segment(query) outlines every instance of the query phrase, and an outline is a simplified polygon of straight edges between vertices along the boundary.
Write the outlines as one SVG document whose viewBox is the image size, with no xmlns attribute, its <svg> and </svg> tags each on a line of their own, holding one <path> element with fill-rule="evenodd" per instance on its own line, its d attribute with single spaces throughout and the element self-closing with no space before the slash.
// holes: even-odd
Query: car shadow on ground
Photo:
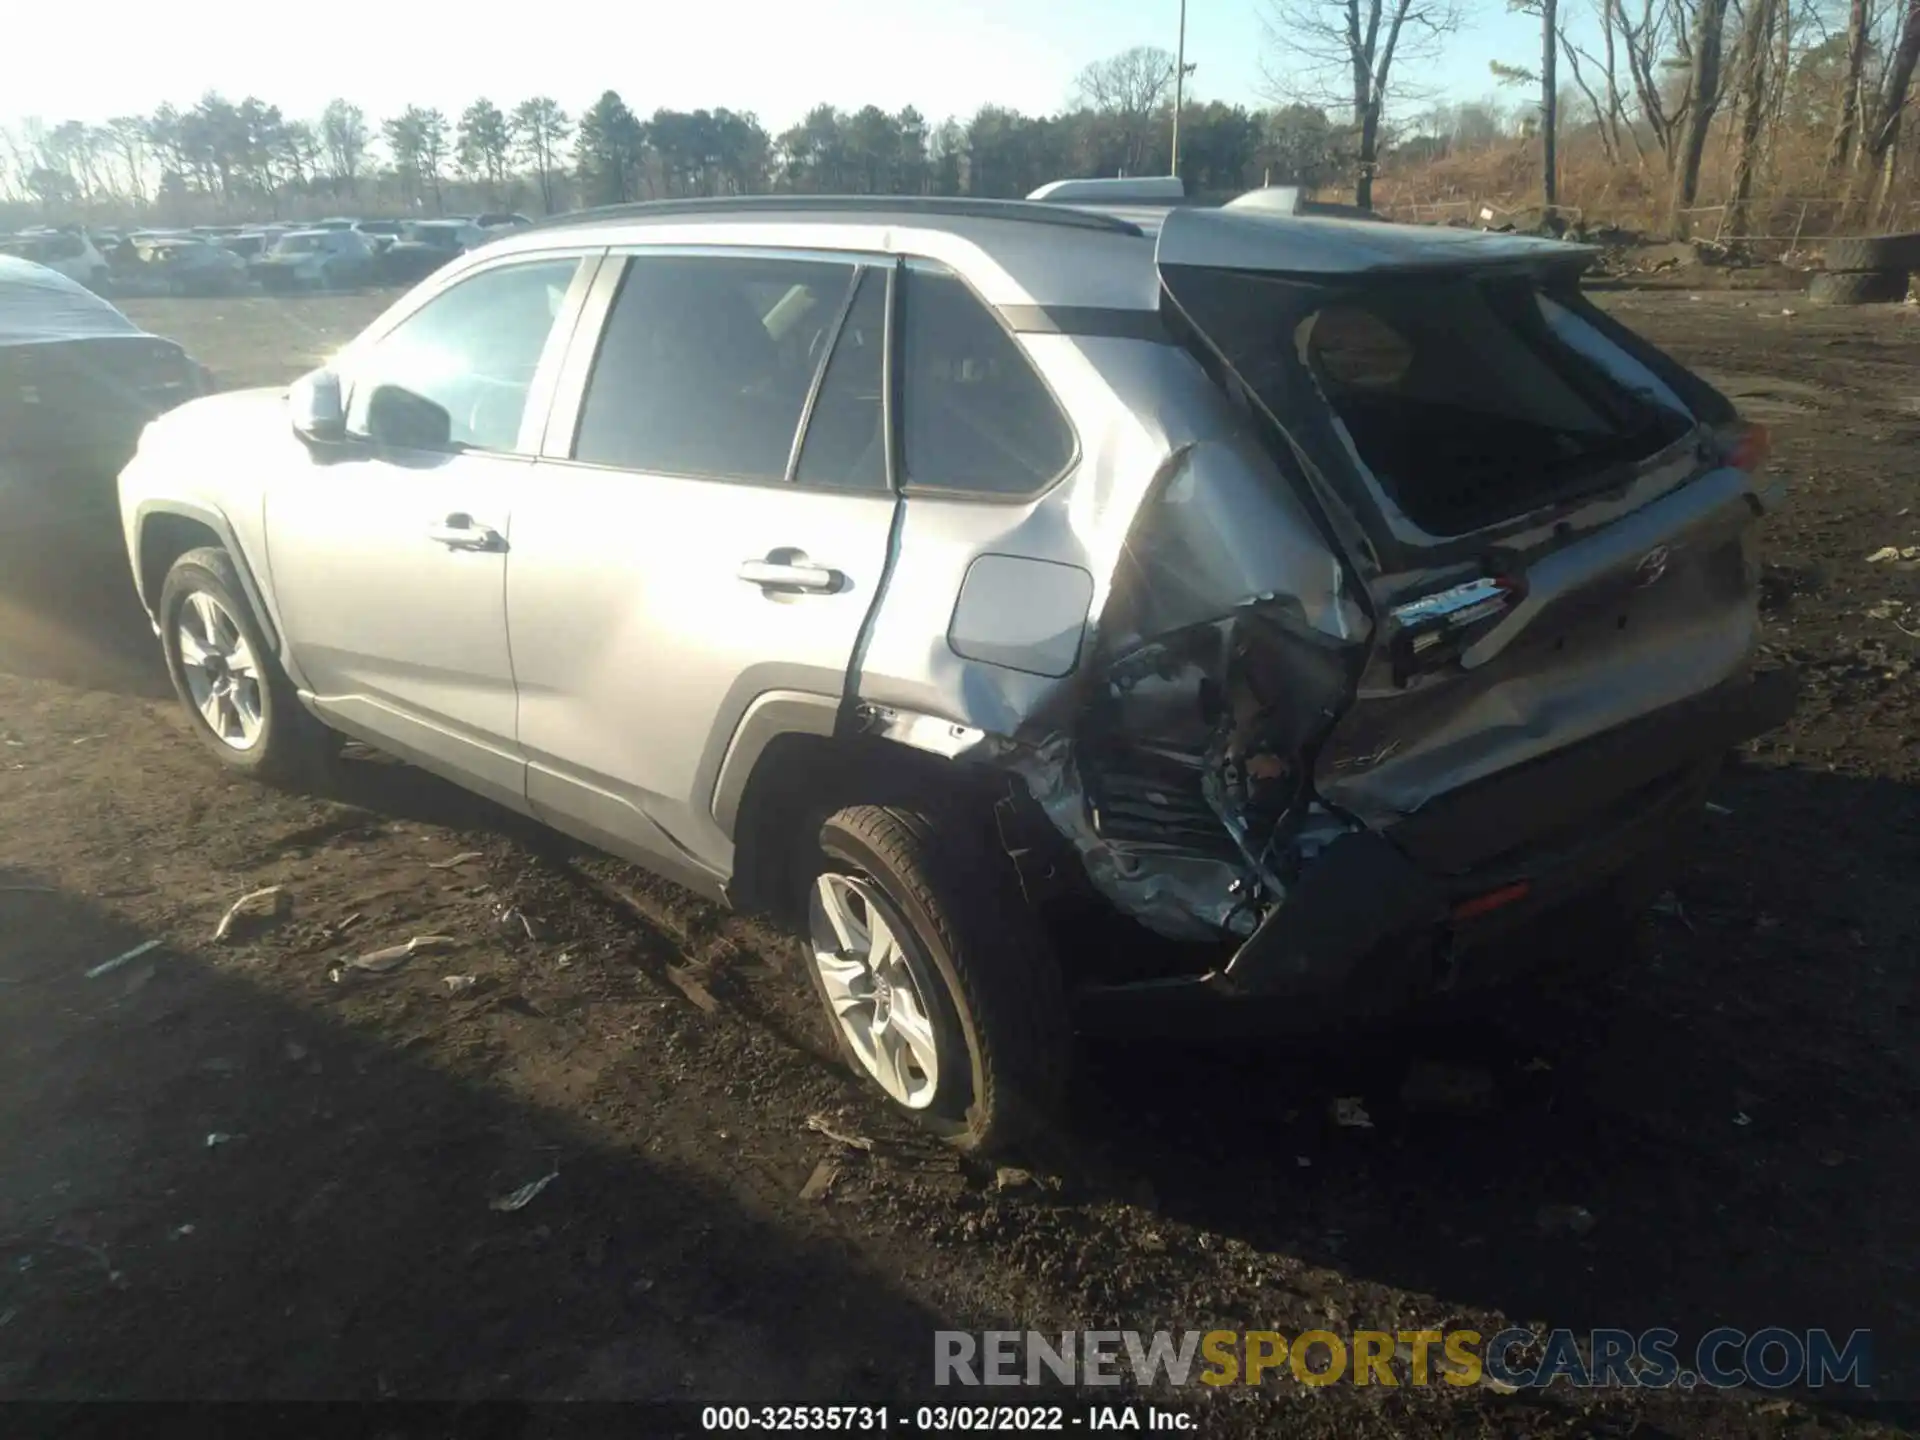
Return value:
<svg viewBox="0 0 1920 1440">
<path fill-rule="evenodd" d="M 1688 1346 L 1712 1327 L 1871 1330 L 1878 1396 L 1920 1416 L 1920 1374 L 1907 1358 L 1920 1341 L 1912 1278 L 1920 1266 L 1920 1146 L 1910 958 L 1920 913 L 1920 794 L 1906 785 L 1803 770 L 1738 766 L 1718 786 L 1716 825 L 1629 957 L 1601 980 L 1530 985 L 1450 1021 L 1316 1043 L 1203 1048 L 1092 1046 L 1077 1085 L 1076 1133 L 1169 1217 L 1397 1291 L 1436 1297 L 1429 1323 L 1460 1303 L 1576 1329 L 1674 1327 Z M 1545 963 L 1574 938 L 1547 932 L 1535 941 Z M 1822 1401 L 1844 1407 L 1863 1397 L 1829 1388 Z"/>
<path fill-rule="evenodd" d="M 8 1155 L 0 1198 L 0 1393 L 13 1398 L 589 1398 L 901 1400 L 925 1385 L 937 1315 L 867 1268 L 818 1224 L 801 1234 L 676 1167 L 647 1140 L 622 1148 L 587 1133 L 574 1113 L 527 1104 L 491 1074 L 448 1074 L 329 1017 L 326 1005 L 297 1006 L 192 952 L 163 946 L 91 979 L 65 957 L 118 955 L 141 938 L 94 903 L 0 872 L 0 1118 Z"/>
<path fill-rule="evenodd" d="M 61 524 L 8 528 L 0 516 L 0 671 L 148 699 L 166 698 L 172 694 L 156 636 L 134 590 L 128 558 L 115 515 L 104 513 Z"/>
</svg>

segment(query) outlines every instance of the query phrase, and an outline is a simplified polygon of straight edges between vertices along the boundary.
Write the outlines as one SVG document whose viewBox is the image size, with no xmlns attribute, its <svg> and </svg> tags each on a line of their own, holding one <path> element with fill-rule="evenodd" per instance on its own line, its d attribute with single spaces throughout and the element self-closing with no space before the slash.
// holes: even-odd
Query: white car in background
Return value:
<svg viewBox="0 0 1920 1440">
<path fill-rule="evenodd" d="M 319 289 L 324 290 L 347 288 L 366 283 L 373 277 L 375 252 L 367 237 L 354 230 L 314 229 L 291 231 L 278 237 L 264 254 L 255 258 L 249 267 L 252 274 L 265 290 Z"/>
<path fill-rule="evenodd" d="M 0 252 L 43 266 L 95 290 L 102 288 L 109 276 L 108 262 L 84 231 L 41 229 L 0 237 Z"/>
</svg>

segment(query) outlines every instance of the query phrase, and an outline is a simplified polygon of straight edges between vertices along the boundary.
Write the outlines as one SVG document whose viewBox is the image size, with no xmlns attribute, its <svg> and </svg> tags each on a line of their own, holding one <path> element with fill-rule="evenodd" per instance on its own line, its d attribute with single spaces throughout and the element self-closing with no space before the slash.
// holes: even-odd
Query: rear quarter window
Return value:
<svg viewBox="0 0 1920 1440">
<path fill-rule="evenodd" d="M 906 482 L 913 487 L 992 497 L 1029 497 L 1057 480 L 1074 458 L 1076 440 L 1066 417 L 1014 338 L 976 295 L 953 272 L 917 261 L 907 269 L 902 310 L 903 442 Z"/>
</svg>

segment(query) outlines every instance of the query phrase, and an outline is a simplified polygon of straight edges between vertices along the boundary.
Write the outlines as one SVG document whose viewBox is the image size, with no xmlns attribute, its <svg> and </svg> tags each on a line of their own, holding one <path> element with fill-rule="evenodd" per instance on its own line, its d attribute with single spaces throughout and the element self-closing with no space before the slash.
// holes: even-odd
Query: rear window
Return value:
<svg viewBox="0 0 1920 1440">
<path fill-rule="evenodd" d="M 1217 275 L 1194 317 L 1286 427 L 1316 390 L 1330 406 L 1350 445 L 1381 488 L 1409 519 L 1435 537 L 1458 536 L 1584 491 L 1616 483 L 1690 431 L 1694 421 L 1669 387 L 1581 318 L 1547 297 L 1530 278 L 1473 276 L 1375 280 L 1360 288 Z M 1210 322 L 1207 310 L 1231 304 Z"/>
</svg>

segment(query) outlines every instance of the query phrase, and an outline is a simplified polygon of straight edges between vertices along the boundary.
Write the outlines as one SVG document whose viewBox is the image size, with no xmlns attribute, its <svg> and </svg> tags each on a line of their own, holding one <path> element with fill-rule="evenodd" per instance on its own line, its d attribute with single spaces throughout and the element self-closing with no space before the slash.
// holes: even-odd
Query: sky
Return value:
<svg viewBox="0 0 1920 1440">
<path fill-rule="evenodd" d="M 575 115 L 608 87 L 639 111 L 725 107 L 754 113 L 776 134 L 821 101 L 845 107 L 874 103 L 892 112 L 910 103 L 931 120 L 970 115 L 985 102 L 1046 114 L 1072 101 L 1074 76 L 1086 63 L 1141 43 L 1175 49 L 1180 0 L 702 0 L 685 5 L 584 3 L 580 0 L 445 7 L 390 0 L 328 0 L 302 24 L 264 0 L 195 0 L 191 25 L 157 20 L 150 0 L 89 0 L 83 33 L 64 5 L 20 3 L 8 19 L 0 64 L 0 120 L 94 121 L 174 103 L 185 108 L 210 89 L 236 100 L 253 93 L 293 118 L 313 118 L 333 96 L 348 97 L 376 120 L 416 103 L 454 115 L 482 94 L 502 105 L 545 92 Z M 1262 71 L 1264 0 L 1188 0 L 1187 47 L 1193 97 L 1257 105 L 1271 99 Z M 1496 93 L 1488 60 L 1526 60 L 1537 52 L 1537 22 L 1510 12 L 1504 0 L 1462 0 L 1470 20 L 1439 62 L 1408 69 L 1404 80 L 1445 98 L 1471 101 Z M 115 37 L 115 43 L 86 44 L 87 36 Z"/>
</svg>

